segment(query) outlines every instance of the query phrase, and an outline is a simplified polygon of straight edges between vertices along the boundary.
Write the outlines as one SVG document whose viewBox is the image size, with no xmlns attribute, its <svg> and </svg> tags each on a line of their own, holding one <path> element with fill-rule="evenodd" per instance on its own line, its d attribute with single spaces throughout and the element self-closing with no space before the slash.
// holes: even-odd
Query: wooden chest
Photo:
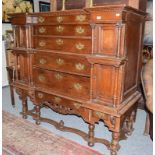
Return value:
<svg viewBox="0 0 155 155">
<path fill-rule="evenodd" d="M 55 111 L 64 114 L 75 114 L 82 117 L 89 125 L 89 132 L 87 138 L 85 138 L 90 146 L 94 146 L 94 142 L 100 141 L 94 137 L 94 129 L 95 125 L 99 120 L 103 120 L 105 124 L 113 134 L 111 143 L 106 140 L 102 141 L 106 146 L 110 148 L 112 155 L 116 155 L 119 145 L 120 134 L 124 131 L 129 135 L 132 131 L 132 125 L 135 119 L 135 116 L 137 103 L 141 95 L 137 90 L 139 79 L 143 30 L 145 13 L 129 7 L 125 7 L 121 5 L 105 5 L 107 6 L 89 8 L 85 9 L 60 11 L 44 13 L 16 14 L 11 15 L 15 41 L 13 50 L 16 57 L 16 78 L 14 84 L 22 100 L 23 108 L 23 115 L 24 119 L 30 113 L 27 108 L 26 98 L 29 96 L 35 106 L 35 111 L 33 115 L 38 125 L 40 121 L 45 121 L 40 114 L 40 108 L 45 105 L 51 108 Z M 63 122 L 57 123 L 61 129 L 63 129 Z M 81 136 L 85 135 L 81 132 Z"/>
</svg>

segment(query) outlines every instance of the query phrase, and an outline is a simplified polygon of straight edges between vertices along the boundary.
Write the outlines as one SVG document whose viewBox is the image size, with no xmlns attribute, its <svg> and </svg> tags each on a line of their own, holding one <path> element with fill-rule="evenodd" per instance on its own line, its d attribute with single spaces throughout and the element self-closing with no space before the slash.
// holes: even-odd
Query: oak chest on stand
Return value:
<svg viewBox="0 0 155 155">
<path fill-rule="evenodd" d="M 119 140 L 122 133 L 130 135 L 133 129 L 133 124 L 135 118 L 137 103 L 141 95 L 137 90 L 139 81 L 140 65 L 143 32 L 143 28 L 145 13 L 124 5 L 107 5 L 105 6 L 71 10 L 59 11 L 44 13 L 21 13 L 12 15 L 12 23 L 14 35 L 14 47 L 13 51 L 16 58 L 14 86 L 22 101 L 23 107 L 22 113 L 24 118 L 28 115 L 32 115 L 38 125 L 42 121 L 53 123 L 48 119 L 41 117 L 40 108 L 47 106 L 57 112 L 63 114 L 74 114 L 82 117 L 89 125 L 89 130 L 88 134 L 76 130 L 71 128 L 65 127 L 63 121 L 54 124 L 59 130 L 71 131 L 80 135 L 87 140 L 89 146 L 93 146 L 95 142 L 100 142 L 106 145 L 110 150 L 112 155 L 116 155 L 119 148 Z M 104 140 L 94 137 L 94 131 L 95 125 L 99 120 L 103 120 L 105 124 L 112 133 L 112 141 Z M 35 107 L 34 110 L 28 110 L 26 101 L 29 96 Z"/>
</svg>

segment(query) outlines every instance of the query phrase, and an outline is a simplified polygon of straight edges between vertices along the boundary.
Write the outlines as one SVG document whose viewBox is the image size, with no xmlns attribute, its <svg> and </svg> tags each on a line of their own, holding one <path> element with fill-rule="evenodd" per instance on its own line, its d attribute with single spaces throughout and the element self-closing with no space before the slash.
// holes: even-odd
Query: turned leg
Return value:
<svg viewBox="0 0 155 155">
<path fill-rule="evenodd" d="M 133 130 L 133 125 L 135 118 L 135 111 L 134 111 L 130 114 L 127 124 L 127 135 L 131 136 L 130 135 L 132 134 Z"/>
<path fill-rule="evenodd" d="M 22 115 L 24 119 L 27 119 L 27 113 L 28 109 L 27 100 L 25 97 L 22 101 Z"/>
<path fill-rule="evenodd" d="M 39 125 L 40 125 L 40 106 L 38 105 L 35 106 L 36 114 L 36 124 Z"/>
<path fill-rule="evenodd" d="M 146 118 L 145 125 L 144 135 L 148 136 L 149 135 L 150 123 L 149 113 L 147 112 Z"/>
<path fill-rule="evenodd" d="M 94 147 L 94 131 L 95 125 L 93 124 L 89 124 L 89 131 L 88 135 L 89 135 L 88 145 L 92 147 L 93 145 Z"/>
<path fill-rule="evenodd" d="M 113 132 L 112 135 L 112 141 L 110 146 L 111 154 L 112 155 L 117 155 L 117 151 L 119 150 L 120 146 L 119 145 L 120 133 L 118 132 Z"/>
</svg>

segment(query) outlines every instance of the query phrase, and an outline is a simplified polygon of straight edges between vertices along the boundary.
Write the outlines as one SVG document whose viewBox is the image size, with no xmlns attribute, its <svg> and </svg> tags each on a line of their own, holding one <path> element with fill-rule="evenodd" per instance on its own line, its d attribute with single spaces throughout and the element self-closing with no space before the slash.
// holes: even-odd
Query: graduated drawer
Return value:
<svg viewBox="0 0 155 155">
<path fill-rule="evenodd" d="M 86 110 L 88 109 L 82 107 L 82 103 L 80 103 L 76 101 L 71 100 L 61 97 L 46 93 L 45 93 L 41 91 L 36 91 L 35 94 L 36 99 L 39 104 L 44 103 L 50 107 L 54 110 L 61 113 L 66 114 L 75 114 L 83 116 L 83 114 L 86 118 L 89 117 L 89 110 Z"/>
<path fill-rule="evenodd" d="M 45 14 L 41 13 L 43 14 L 37 16 L 36 19 L 36 24 L 40 24 L 47 25 L 54 24 L 69 23 L 84 23 L 89 22 L 90 16 L 87 14 L 82 14 L 70 15 L 72 14 L 68 15 L 62 15 L 58 14 L 56 15 L 52 14 L 54 15 L 50 14 L 50 16 L 48 12 L 48 15 L 46 12 Z"/>
<path fill-rule="evenodd" d="M 34 65 L 38 67 L 50 70 L 56 70 L 66 72 L 79 74 L 84 75 L 90 75 L 90 67 L 91 67 L 87 60 L 84 56 L 74 56 L 62 54 L 52 53 L 42 52 L 38 52 L 38 50 L 34 56 L 34 58 L 33 65 Z"/>
<path fill-rule="evenodd" d="M 91 29 L 90 25 L 59 25 L 43 26 L 45 25 L 40 26 L 36 25 L 35 27 L 34 25 L 34 35 L 53 35 L 68 36 L 90 36 L 91 38 Z"/>
<path fill-rule="evenodd" d="M 58 50 L 66 52 L 77 53 L 83 53 L 88 54 L 86 53 L 91 53 L 92 47 L 92 43 L 91 39 L 85 39 L 69 38 L 63 38 L 47 37 L 34 37 L 34 47 L 35 49 L 46 50 L 44 49 L 49 50 Z"/>
<path fill-rule="evenodd" d="M 51 71 L 40 69 L 35 68 L 33 74 L 34 72 L 33 77 L 34 78 L 33 80 L 35 84 L 36 87 L 38 87 L 64 95 L 71 97 L 77 98 L 81 99 L 81 98 L 85 99 L 89 99 L 90 83 L 90 78 L 77 75 L 75 75 L 64 73 L 59 72 L 55 71 Z"/>
</svg>

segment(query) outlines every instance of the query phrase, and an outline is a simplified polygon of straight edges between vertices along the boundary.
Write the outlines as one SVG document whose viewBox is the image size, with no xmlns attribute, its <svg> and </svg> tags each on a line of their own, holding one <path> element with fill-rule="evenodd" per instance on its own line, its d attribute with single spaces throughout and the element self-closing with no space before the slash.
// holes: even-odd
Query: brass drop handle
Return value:
<svg viewBox="0 0 155 155">
<path fill-rule="evenodd" d="M 85 66 L 84 64 L 78 63 L 76 64 L 75 65 L 76 70 L 80 71 L 84 70 Z"/>
<path fill-rule="evenodd" d="M 63 44 L 63 40 L 61 39 L 56 39 L 56 44 L 58 45 L 62 45 Z"/>
<path fill-rule="evenodd" d="M 80 50 L 84 49 L 85 45 L 81 43 L 78 43 L 75 45 L 76 49 Z"/>
<path fill-rule="evenodd" d="M 64 60 L 60 58 L 58 58 L 57 60 L 56 58 L 56 63 L 59 65 L 63 65 L 64 64 Z"/>
<path fill-rule="evenodd" d="M 38 79 L 40 79 L 38 80 L 42 82 L 45 81 L 45 77 L 43 75 L 39 75 Z"/>
<path fill-rule="evenodd" d="M 44 47 L 46 44 L 46 42 L 44 41 L 40 41 L 39 44 L 40 47 Z"/>
<path fill-rule="evenodd" d="M 40 65 L 41 63 L 42 65 L 47 63 L 46 59 L 42 58 L 39 60 Z"/>
<path fill-rule="evenodd" d="M 54 100 L 56 103 L 60 103 L 62 99 L 59 97 L 55 97 Z"/>
<path fill-rule="evenodd" d="M 102 113 L 97 111 L 96 114 L 99 118 L 103 117 L 105 115 Z"/>
<path fill-rule="evenodd" d="M 82 89 L 82 85 L 78 83 L 74 83 L 74 88 L 79 91 L 80 90 Z"/>
<path fill-rule="evenodd" d="M 55 77 L 57 80 L 61 80 L 63 78 L 62 74 L 58 73 L 55 73 Z"/>
<path fill-rule="evenodd" d="M 78 109 L 82 106 L 80 105 L 82 104 L 75 102 L 73 103 L 76 109 Z"/>
<path fill-rule="evenodd" d="M 38 93 L 38 98 L 42 99 L 44 95 L 42 94 L 44 93 Z"/>
<path fill-rule="evenodd" d="M 77 32 L 75 33 L 82 34 L 85 32 L 85 29 L 80 26 L 78 27 L 76 27 L 75 31 Z"/>
<path fill-rule="evenodd" d="M 39 22 L 42 23 L 45 21 L 45 18 L 41 16 L 39 16 L 38 19 Z"/>
<path fill-rule="evenodd" d="M 41 27 L 39 29 L 39 33 L 45 33 L 46 29 L 47 28 Z"/>
<path fill-rule="evenodd" d="M 63 21 L 63 17 L 59 16 L 56 18 L 56 19 L 58 23 L 61 23 Z"/>
<path fill-rule="evenodd" d="M 82 22 L 86 20 L 86 15 L 77 15 L 75 20 L 79 22 Z"/>
<path fill-rule="evenodd" d="M 59 26 L 56 27 L 56 31 L 59 32 L 63 32 L 64 28 L 64 27 L 59 25 Z"/>
</svg>

